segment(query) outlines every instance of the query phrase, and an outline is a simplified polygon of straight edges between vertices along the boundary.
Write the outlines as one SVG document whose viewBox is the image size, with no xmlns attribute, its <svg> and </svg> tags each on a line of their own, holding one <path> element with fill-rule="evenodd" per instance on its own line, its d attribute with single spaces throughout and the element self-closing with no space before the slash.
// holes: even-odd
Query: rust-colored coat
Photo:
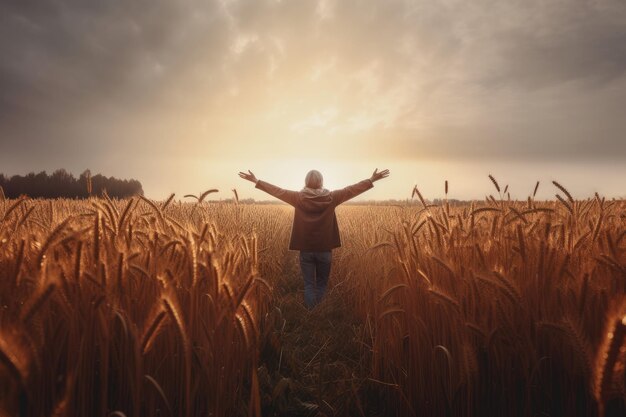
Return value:
<svg viewBox="0 0 626 417">
<path fill-rule="evenodd" d="M 295 211 L 289 247 L 290 250 L 311 251 L 328 251 L 341 245 L 340 237 L 335 210 L 338 205 L 372 188 L 373 184 L 369 178 L 347 187 L 335 191 L 305 189 L 301 191 L 294 191 L 286 190 L 260 180 L 256 183 L 256 188 L 262 190 L 294 207 Z"/>
</svg>

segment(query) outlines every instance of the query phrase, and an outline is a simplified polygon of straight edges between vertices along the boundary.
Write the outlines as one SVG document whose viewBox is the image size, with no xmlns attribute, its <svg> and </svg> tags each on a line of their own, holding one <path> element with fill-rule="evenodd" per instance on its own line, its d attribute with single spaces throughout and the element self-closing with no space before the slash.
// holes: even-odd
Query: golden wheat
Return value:
<svg viewBox="0 0 626 417">
<path fill-rule="evenodd" d="M 335 252 L 328 305 L 310 316 L 295 308 L 284 314 L 299 278 L 290 272 L 297 264 L 286 250 L 291 219 L 289 210 L 282 205 L 247 205 L 233 192 L 236 204 L 204 202 L 213 189 L 198 195 L 193 203 L 178 203 L 173 194 L 161 203 L 140 197 L 122 201 L 107 198 L 72 201 L 0 200 L 0 379 L 0 411 L 18 416 L 21 398 L 28 398 L 31 415 L 155 415 L 157 409 L 174 416 L 279 414 L 275 388 L 295 366 L 293 356 L 279 341 L 297 314 L 307 317 L 308 332 L 332 331 L 346 317 L 326 315 L 334 301 L 355 315 L 352 327 L 360 357 L 346 362 L 327 349 L 331 339 L 324 337 L 303 364 L 296 388 L 308 383 L 317 408 L 338 415 L 413 415 L 417 413 L 436 416 L 533 415 L 557 408 L 562 415 L 593 415 L 610 409 L 623 398 L 624 331 L 610 307 L 626 293 L 626 202 L 599 198 L 577 202 L 562 184 L 554 183 L 564 196 L 554 201 L 535 201 L 539 181 L 527 200 L 512 201 L 493 176 L 488 176 L 501 197 L 464 205 L 448 203 L 449 182 L 444 182 L 445 204 L 434 206 L 414 187 L 420 206 L 342 206 L 337 210 L 344 246 Z M 334 335 L 339 344 L 349 345 L 345 330 Z M 280 316 L 278 336 L 271 330 L 275 313 Z M 323 381 L 340 390 L 332 396 Z M 331 372 L 349 377 L 329 380 Z M 598 358 L 594 367 L 588 363 L 590 356 Z"/>
</svg>

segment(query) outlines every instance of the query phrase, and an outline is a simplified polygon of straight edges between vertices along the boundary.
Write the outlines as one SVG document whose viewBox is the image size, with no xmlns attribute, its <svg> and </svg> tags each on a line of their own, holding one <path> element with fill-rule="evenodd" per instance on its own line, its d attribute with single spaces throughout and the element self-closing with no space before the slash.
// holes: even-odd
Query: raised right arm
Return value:
<svg viewBox="0 0 626 417">
<path fill-rule="evenodd" d="M 374 182 L 387 177 L 389 174 L 389 170 L 386 169 L 380 172 L 376 169 L 370 178 L 364 180 L 352 185 L 339 190 L 336 190 L 332 192 L 337 205 L 341 204 L 346 201 L 351 199 L 364 192 L 372 188 Z"/>
</svg>

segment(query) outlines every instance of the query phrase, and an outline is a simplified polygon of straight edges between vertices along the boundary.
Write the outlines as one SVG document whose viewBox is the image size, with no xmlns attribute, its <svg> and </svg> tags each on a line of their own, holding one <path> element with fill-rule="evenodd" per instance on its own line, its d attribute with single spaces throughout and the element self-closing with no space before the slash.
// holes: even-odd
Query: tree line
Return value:
<svg viewBox="0 0 626 417">
<path fill-rule="evenodd" d="M 105 176 L 98 174 L 92 176 L 89 170 L 84 171 L 78 178 L 64 169 L 59 169 L 48 175 L 45 170 L 37 174 L 32 172 L 24 176 L 18 175 L 8 177 L 0 173 L 0 186 L 5 198 L 17 198 L 23 195 L 33 198 L 87 198 L 91 196 L 101 196 L 106 192 L 110 198 L 125 198 L 137 195 L 143 195 L 143 188 L 139 181 L 132 179 L 128 180 Z"/>
</svg>

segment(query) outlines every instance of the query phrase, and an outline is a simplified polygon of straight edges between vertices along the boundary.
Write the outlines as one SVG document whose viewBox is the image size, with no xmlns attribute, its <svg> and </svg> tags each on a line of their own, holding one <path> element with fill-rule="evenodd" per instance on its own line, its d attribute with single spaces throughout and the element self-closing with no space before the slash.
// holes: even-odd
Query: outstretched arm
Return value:
<svg viewBox="0 0 626 417">
<path fill-rule="evenodd" d="M 239 172 L 240 179 L 241 178 L 250 181 L 256 184 L 258 181 L 258 180 L 254 174 L 249 170 L 247 171 L 249 172 Z"/>
<path fill-rule="evenodd" d="M 370 179 L 372 182 L 372 183 L 381 179 L 388 177 L 390 172 L 389 171 L 388 169 L 385 169 L 379 172 L 378 171 L 377 167 L 370 178 Z"/>
<path fill-rule="evenodd" d="M 254 175 L 249 169 L 247 173 L 243 172 L 239 172 L 239 176 L 243 179 L 250 181 L 256 184 L 256 188 L 261 190 L 293 206 L 296 204 L 298 197 L 298 192 L 294 191 L 286 190 L 261 180 L 257 179 L 255 175 Z"/>
<path fill-rule="evenodd" d="M 351 199 L 368 190 L 372 188 L 374 182 L 389 176 L 389 170 L 387 169 L 379 172 L 376 168 L 371 177 L 358 183 L 352 185 L 339 190 L 333 191 L 333 196 L 338 205 Z"/>
</svg>

